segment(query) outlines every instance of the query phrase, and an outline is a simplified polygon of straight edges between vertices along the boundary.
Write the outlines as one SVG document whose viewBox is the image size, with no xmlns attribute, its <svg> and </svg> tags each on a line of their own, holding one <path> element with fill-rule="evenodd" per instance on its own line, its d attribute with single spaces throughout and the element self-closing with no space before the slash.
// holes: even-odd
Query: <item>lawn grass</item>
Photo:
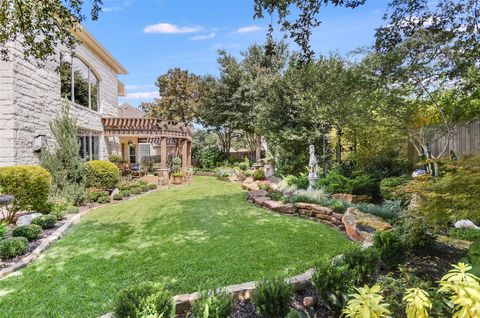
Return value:
<svg viewBox="0 0 480 318">
<path fill-rule="evenodd" d="M 246 194 L 238 185 L 220 181 L 209 177 L 196 177 L 191 185 L 155 192 L 127 202 L 95 210 L 86 216 L 37 260 L 13 276 L 0 281 L 0 317 L 95 317 L 112 310 L 112 301 L 119 290 L 133 283 L 146 280 L 163 282 L 176 294 L 240 283 L 275 275 L 296 275 L 310 268 L 321 257 L 335 255 L 352 246 L 344 235 L 325 225 L 304 219 L 275 214 L 246 203 L 245 198 Z"/>
</svg>

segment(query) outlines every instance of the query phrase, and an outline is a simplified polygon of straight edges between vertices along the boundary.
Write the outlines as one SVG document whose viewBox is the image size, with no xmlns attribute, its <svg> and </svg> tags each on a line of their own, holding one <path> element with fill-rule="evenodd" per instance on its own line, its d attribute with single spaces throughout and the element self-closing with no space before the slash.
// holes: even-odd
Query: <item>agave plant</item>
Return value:
<svg viewBox="0 0 480 318">
<path fill-rule="evenodd" d="M 406 312 L 407 318 L 429 318 L 428 310 L 432 308 L 432 304 L 428 297 L 428 293 L 423 290 L 419 288 L 411 288 L 406 290 L 406 293 L 402 301 L 406 303 Z"/>
<path fill-rule="evenodd" d="M 342 310 L 345 317 L 352 318 L 386 318 L 390 317 L 390 312 L 388 309 L 388 304 L 382 303 L 383 297 L 381 294 L 381 289 L 379 285 L 375 285 L 370 288 L 366 285 L 362 288 L 356 288 L 357 293 L 350 295 L 351 299 L 347 302 L 347 307 Z"/>
<path fill-rule="evenodd" d="M 459 263 L 443 277 L 439 283 L 441 287 L 438 291 L 448 293 L 450 296 L 449 301 L 449 305 L 453 310 L 453 318 L 473 318 L 480 317 L 480 279 L 473 274 L 469 273 L 472 267 L 463 263 Z"/>
</svg>

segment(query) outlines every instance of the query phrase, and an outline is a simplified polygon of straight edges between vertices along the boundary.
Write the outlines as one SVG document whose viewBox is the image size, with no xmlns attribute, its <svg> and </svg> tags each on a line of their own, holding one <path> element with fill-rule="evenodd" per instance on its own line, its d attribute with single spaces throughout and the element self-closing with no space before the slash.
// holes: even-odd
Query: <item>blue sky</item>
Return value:
<svg viewBox="0 0 480 318">
<path fill-rule="evenodd" d="M 87 28 L 112 54 L 118 61 L 128 69 L 129 73 L 118 78 L 126 84 L 128 97 L 120 99 L 120 103 L 127 102 L 136 106 L 142 101 L 150 101 L 159 93 L 154 84 L 157 77 L 174 67 L 179 67 L 199 75 L 218 74 L 216 61 L 218 48 L 222 48 L 236 55 L 253 43 L 263 43 L 269 19 L 253 20 L 253 1 L 247 0 L 104 0 L 104 9 L 98 21 L 84 23 Z M 345 54 L 359 47 L 372 44 L 374 36 L 374 29 L 381 24 L 387 1 L 381 0 L 367 0 L 367 5 L 354 9 L 326 7 L 319 16 L 323 24 L 313 32 L 312 46 L 317 53 L 327 54 L 336 51 Z M 292 43 L 291 49 L 299 49 Z"/>
</svg>

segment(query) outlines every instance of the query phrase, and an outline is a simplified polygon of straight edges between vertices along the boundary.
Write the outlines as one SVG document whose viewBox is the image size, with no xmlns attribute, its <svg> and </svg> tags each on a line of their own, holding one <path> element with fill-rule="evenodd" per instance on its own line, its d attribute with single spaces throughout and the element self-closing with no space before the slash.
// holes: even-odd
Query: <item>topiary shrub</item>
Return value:
<svg viewBox="0 0 480 318">
<path fill-rule="evenodd" d="M 46 169 L 36 166 L 16 166 L 14 167 L 6 167 L 0 168 L 0 188 L 2 193 L 12 195 L 15 197 L 9 211 L 13 213 L 9 216 L 9 221 L 13 221 L 15 213 L 21 210 L 31 211 L 34 210 L 41 210 L 45 208 L 47 204 L 51 187 L 51 175 Z"/>
<path fill-rule="evenodd" d="M 113 200 L 119 201 L 123 199 L 123 194 L 121 193 L 117 193 L 113 195 Z"/>
<path fill-rule="evenodd" d="M 103 196 L 99 198 L 97 202 L 100 204 L 104 204 L 109 203 L 111 202 L 111 198 L 108 196 Z"/>
<path fill-rule="evenodd" d="M 233 309 L 234 303 L 232 295 L 230 295 L 224 292 L 215 292 L 210 294 L 205 292 L 200 295 L 199 299 L 194 302 L 192 310 L 194 317 L 200 317 L 217 318 L 230 317 Z"/>
<path fill-rule="evenodd" d="M 116 188 L 120 181 L 120 172 L 118 168 L 115 164 L 108 161 L 98 160 L 94 160 L 86 163 L 86 178 L 87 186 L 96 188 L 111 189 Z"/>
<path fill-rule="evenodd" d="M 400 264 L 404 263 L 406 258 L 406 249 L 401 237 L 399 233 L 395 231 L 391 230 L 382 232 L 377 231 L 374 235 L 374 242 L 373 246 L 379 253 L 381 259 L 384 264 L 389 268 L 396 268 Z"/>
<path fill-rule="evenodd" d="M 48 214 L 50 215 L 44 215 L 34 219 L 31 223 L 39 226 L 43 229 L 49 229 L 54 228 L 57 221 L 57 216 L 52 214 Z"/>
<path fill-rule="evenodd" d="M 28 240 L 24 237 L 11 237 L 13 238 L 9 238 L 2 240 L 0 240 L 0 259 L 6 260 L 22 254 L 27 250 L 28 244 Z"/>
<path fill-rule="evenodd" d="M 283 318 L 287 316 L 290 310 L 289 305 L 290 300 L 293 294 L 292 287 L 282 279 L 278 277 L 270 280 L 264 280 L 258 283 L 257 287 L 252 296 L 252 300 L 256 307 L 257 311 L 262 317 L 269 318 Z"/>
<path fill-rule="evenodd" d="M 265 180 L 265 174 L 263 170 L 262 169 L 258 169 L 253 172 L 253 179 L 256 180 Z"/>
<path fill-rule="evenodd" d="M 13 229 L 12 234 L 13 237 L 23 237 L 27 239 L 28 241 L 32 241 L 38 238 L 42 231 L 42 229 L 39 225 L 33 224 L 29 224 L 31 225 L 26 225 L 17 227 Z"/>
<path fill-rule="evenodd" d="M 121 291 L 115 300 L 114 309 L 115 317 L 120 318 L 132 318 L 155 317 L 170 317 L 170 313 L 172 312 L 172 299 L 173 295 L 159 286 L 157 286 L 150 282 L 143 282 L 132 286 L 128 287 Z"/>
</svg>

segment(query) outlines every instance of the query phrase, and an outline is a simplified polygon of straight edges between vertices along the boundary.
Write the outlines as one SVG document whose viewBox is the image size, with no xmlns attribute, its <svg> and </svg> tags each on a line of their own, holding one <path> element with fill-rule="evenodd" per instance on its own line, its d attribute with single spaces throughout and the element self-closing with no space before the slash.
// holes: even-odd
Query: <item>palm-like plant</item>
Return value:
<svg viewBox="0 0 480 318">
<path fill-rule="evenodd" d="M 390 317 L 390 312 L 388 309 L 388 304 L 382 303 L 383 297 L 381 294 L 381 289 L 379 285 L 375 285 L 370 288 L 366 285 L 362 288 L 356 288 L 357 293 L 350 295 L 351 299 L 347 302 L 347 307 L 343 309 L 343 313 L 345 317 L 352 318 L 386 318 Z"/>
</svg>

